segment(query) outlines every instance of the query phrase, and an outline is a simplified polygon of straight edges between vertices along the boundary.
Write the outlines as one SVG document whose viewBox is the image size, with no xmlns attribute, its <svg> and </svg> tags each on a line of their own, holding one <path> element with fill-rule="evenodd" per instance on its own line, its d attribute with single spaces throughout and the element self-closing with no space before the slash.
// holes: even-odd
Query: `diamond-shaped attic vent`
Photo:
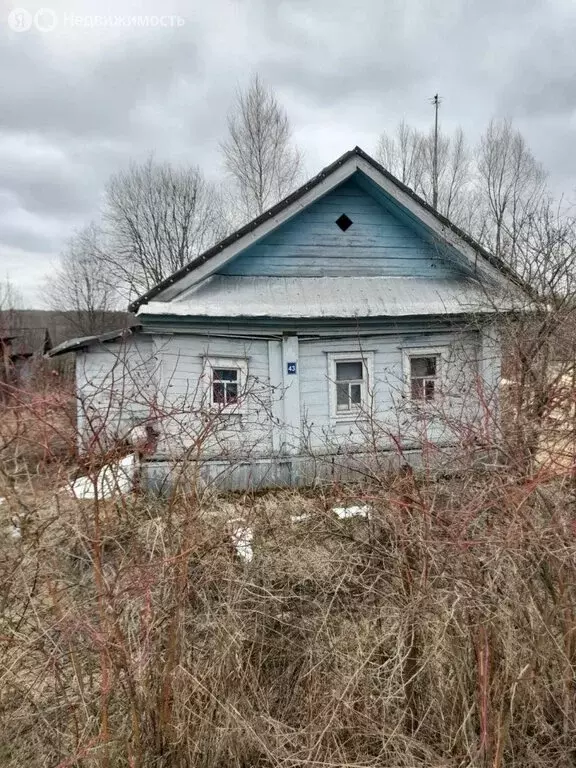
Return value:
<svg viewBox="0 0 576 768">
<path fill-rule="evenodd" d="M 351 219 L 345 214 L 342 214 L 335 222 L 340 229 L 345 232 L 353 223 Z"/>
</svg>

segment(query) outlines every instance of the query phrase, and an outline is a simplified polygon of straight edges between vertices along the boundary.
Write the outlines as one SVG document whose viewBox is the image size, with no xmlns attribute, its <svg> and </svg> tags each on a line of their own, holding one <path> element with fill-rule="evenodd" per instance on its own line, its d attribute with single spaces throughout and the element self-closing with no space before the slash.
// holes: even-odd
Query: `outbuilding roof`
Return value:
<svg viewBox="0 0 576 768">
<path fill-rule="evenodd" d="M 140 326 L 133 326 L 132 328 L 117 330 L 97 335 L 69 339 L 47 352 L 47 357 L 54 357 L 71 352 L 76 352 L 94 345 L 111 343 L 112 342 L 126 339 L 139 330 Z"/>
<path fill-rule="evenodd" d="M 16 328 L 0 331 L 0 338 L 5 342 L 10 342 L 10 354 L 12 358 L 25 358 L 45 354 L 51 348 L 52 344 L 49 332 L 46 327 L 40 327 L 36 328 Z"/>
</svg>

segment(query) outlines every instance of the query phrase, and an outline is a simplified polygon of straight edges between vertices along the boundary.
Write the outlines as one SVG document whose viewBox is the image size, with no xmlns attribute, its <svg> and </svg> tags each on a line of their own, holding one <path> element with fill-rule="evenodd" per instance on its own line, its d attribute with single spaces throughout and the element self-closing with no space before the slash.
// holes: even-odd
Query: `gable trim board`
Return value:
<svg viewBox="0 0 576 768">
<path fill-rule="evenodd" d="M 132 303 L 130 310 L 135 311 L 153 299 L 171 301 L 221 268 L 247 248 L 260 240 L 358 172 L 371 182 L 401 208 L 430 231 L 437 241 L 461 256 L 468 269 L 490 283 L 510 288 L 512 284 L 526 293 L 526 288 L 504 263 L 490 254 L 465 233 L 440 214 L 360 149 L 356 147 L 329 166 L 295 192 L 253 221 L 205 252 Z"/>
</svg>

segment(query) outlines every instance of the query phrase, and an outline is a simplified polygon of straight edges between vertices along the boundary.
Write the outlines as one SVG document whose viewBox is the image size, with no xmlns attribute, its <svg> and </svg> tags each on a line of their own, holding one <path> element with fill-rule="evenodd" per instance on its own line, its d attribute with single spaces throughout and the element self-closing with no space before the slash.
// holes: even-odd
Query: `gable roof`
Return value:
<svg viewBox="0 0 576 768">
<path fill-rule="evenodd" d="M 196 281 L 184 279 L 196 272 L 199 280 L 212 274 L 218 266 L 282 224 L 309 204 L 340 184 L 356 172 L 361 171 L 380 187 L 386 182 L 387 192 L 397 193 L 400 204 L 410 205 L 415 215 L 425 216 L 436 230 L 436 234 L 458 250 L 463 250 L 471 261 L 482 271 L 498 275 L 525 290 L 516 274 L 500 259 L 491 254 L 470 236 L 437 211 L 360 148 L 356 147 L 347 152 L 294 192 L 258 217 L 207 250 L 134 301 L 128 309 L 133 312 L 164 292 L 169 301 Z M 183 283 L 181 290 L 173 291 L 176 283 Z"/>
</svg>

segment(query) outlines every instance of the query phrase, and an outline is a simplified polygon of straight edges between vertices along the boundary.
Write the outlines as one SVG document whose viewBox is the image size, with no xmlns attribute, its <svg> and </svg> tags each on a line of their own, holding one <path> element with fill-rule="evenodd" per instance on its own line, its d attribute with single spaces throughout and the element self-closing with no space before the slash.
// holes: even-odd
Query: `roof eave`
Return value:
<svg viewBox="0 0 576 768">
<path fill-rule="evenodd" d="M 45 355 L 46 358 L 53 358 L 63 354 L 80 351 L 96 344 L 105 344 L 120 340 L 126 340 L 141 330 L 141 325 L 136 325 L 128 329 L 124 329 L 108 332 L 103 334 L 76 338 L 68 340 L 49 350 Z"/>
</svg>

